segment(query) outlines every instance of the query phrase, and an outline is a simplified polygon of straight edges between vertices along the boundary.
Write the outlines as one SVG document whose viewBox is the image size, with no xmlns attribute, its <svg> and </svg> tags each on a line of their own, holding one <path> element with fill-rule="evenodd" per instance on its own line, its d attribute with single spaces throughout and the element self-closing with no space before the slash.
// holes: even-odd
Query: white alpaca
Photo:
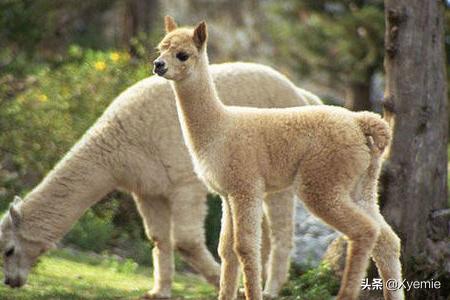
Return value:
<svg viewBox="0 0 450 300">
<path fill-rule="evenodd" d="M 5 253 L 5 282 L 11 286 L 22 286 L 25 282 L 31 265 L 41 253 L 65 234 L 87 209 L 113 189 L 119 188 L 132 193 L 144 222 L 147 235 L 154 243 L 153 255 L 155 284 L 148 297 L 163 298 L 170 297 L 173 268 L 172 240 L 184 259 L 196 269 L 210 282 L 219 286 L 219 267 L 205 246 L 203 222 L 206 212 L 205 198 L 206 190 L 193 173 L 191 162 L 182 138 L 176 111 L 172 89 L 166 79 L 151 77 L 136 84 L 121 94 L 94 125 L 33 191 L 28 194 L 23 202 L 17 201 L 1 222 L 0 245 Z M 271 68 L 255 64 L 232 63 L 212 66 L 211 70 L 222 97 L 228 103 L 266 107 L 285 107 L 320 102 L 316 96 L 297 88 L 283 76 Z M 284 192 L 266 199 L 272 228 L 271 259 L 267 287 L 274 296 L 286 279 L 292 232 L 292 192 Z M 286 203 L 284 210 L 270 209 L 272 204 L 278 205 L 279 201 Z M 245 101 L 235 102 L 239 95 L 245 95 Z"/>
<path fill-rule="evenodd" d="M 244 287 L 247 300 L 262 300 L 260 247 L 261 239 L 262 201 L 265 194 L 280 191 L 291 187 L 312 213 L 347 236 L 349 240 L 349 247 L 344 275 L 337 299 L 344 300 L 357 299 L 370 254 L 374 258 L 383 280 L 393 279 L 401 283 L 401 267 L 399 257 L 400 241 L 379 212 L 376 189 L 381 161 L 380 156 L 390 140 L 390 128 L 378 115 L 368 112 L 355 113 L 342 108 L 329 106 L 307 106 L 295 108 L 269 109 L 229 106 L 223 104 L 217 93 L 208 68 L 206 23 L 202 22 L 195 29 L 178 28 L 171 17 L 166 17 L 166 35 L 158 46 L 161 54 L 154 62 L 154 72 L 171 80 L 176 96 L 176 104 L 184 139 L 192 158 L 197 174 L 210 189 L 221 195 L 224 211 L 219 249 L 222 261 L 219 300 L 235 300 L 238 280 L 238 261 L 244 272 Z M 404 299 L 403 291 L 391 291 L 384 287 L 385 299 Z"/>
</svg>

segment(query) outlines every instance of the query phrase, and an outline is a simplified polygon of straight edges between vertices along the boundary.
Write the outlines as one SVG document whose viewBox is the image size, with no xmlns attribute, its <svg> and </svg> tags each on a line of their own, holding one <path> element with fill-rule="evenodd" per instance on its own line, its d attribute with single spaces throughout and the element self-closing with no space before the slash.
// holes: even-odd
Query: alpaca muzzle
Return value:
<svg viewBox="0 0 450 300">
<path fill-rule="evenodd" d="M 26 281 L 21 280 L 21 278 L 19 277 L 13 278 L 5 277 L 4 282 L 4 284 L 10 286 L 12 288 L 19 288 L 23 286 L 25 282 Z"/>
<path fill-rule="evenodd" d="M 154 61 L 154 67 L 153 72 L 158 75 L 161 76 L 162 76 L 167 72 L 168 68 L 166 67 L 166 63 L 162 60 L 160 59 L 158 59 Z"/>
</svg>

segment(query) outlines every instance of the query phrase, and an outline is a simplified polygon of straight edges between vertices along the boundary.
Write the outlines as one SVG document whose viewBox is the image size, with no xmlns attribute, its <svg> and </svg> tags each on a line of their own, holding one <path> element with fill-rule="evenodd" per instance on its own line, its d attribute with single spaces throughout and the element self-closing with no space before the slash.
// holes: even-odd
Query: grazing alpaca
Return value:
<svg viewBox="0 0 450 300">
<path fill-rule="evenodd" d="M 384 280 L 392 279 L 401 280 L 401 268 L 399 258 L 400 241 L 379 212 L 376 197 L 376 191 L 382 153 L 390 140 L 390 131 L 387 124 L 378 115 L 368 112 L 355 113 L 342 108 L 329 106 L 315 106 L 281 109 L 261 109 L 223 105 L 217 94 L 208 69 L 206 24 L 202 22 L 194 29 L 178 28 L 171 17 L 166 17 L 165 22 L 167 34 L 159 44 L 160 56 L 154 61 L 154 73 L 171 80 L 176 96 L 176 104 L 184 138 L 190 152 L 196 172 L 211 190 L 221 195 L 223 202 L 223 218 L 219 250 L 222 262 L 219 300 L 235 300 L 238 281 L 238 260 L 243 268 L 246 300 L 262 300 L 260 251 L 262 210 L 262 200 L 265 194 L 282 190 L 292 186 L 296 194 L 302 199 L 309 210 L 328 224 L 346 235 L 350 241 L 344 275 L 337 299 L 344 300 L 357 299 L 370 254 L 374 259 Z M 403 292 L 384 289 L 386 299 L 403 299 Z"/>
<path fill-rule="evenodd" d="M 182 139 L 174 101 L 174 94 L 167 80 L 153 76 L 136 84 L 120 95 L 80 141 L 57 165 L 34 190 L 28 194 L 23 202 L 17 201 L 2 221 L 0 231 L 0 247 L 5 255 L 4 264 L 5 282 L 12 286 L 20 286 L 24 284 L 31 266 L 38 256 L 66 233 L 86 210 L 113 189 L 119 188 L 132 193 L 144 222 L 147 235 L 154 243 L 153 256 L 155 285 L 148 294 L 149 298 L 170 298 L 173 267 L 172 241 L 183 258 L 210 282 L 218 286 L 220 271 L 219 267 L 205 246 L 203 222 L 206 214 L 206 189 L 193 172 L 190 158 Z M 228 103 L 266 107 L 284 107 L 320 103 L 317 97 L 296 87 L 282 75 L 270 68 L 258 64 L 230 63 L 210 67 L 222 98 Z M 289 254 L 292 245 L 292 192 L 281 192 L 266 198 L 266 203 L 272 237 L 267 285 L 274 296 L 287 277 Z M 240 103 L 231 100 L 243 94 L 247 97 Z M 291 98 L 283 99 L 282 94 L 289 94 Z M 278 206 L 280 202 L 285 204 L 281 211 Z"/>
</svg>

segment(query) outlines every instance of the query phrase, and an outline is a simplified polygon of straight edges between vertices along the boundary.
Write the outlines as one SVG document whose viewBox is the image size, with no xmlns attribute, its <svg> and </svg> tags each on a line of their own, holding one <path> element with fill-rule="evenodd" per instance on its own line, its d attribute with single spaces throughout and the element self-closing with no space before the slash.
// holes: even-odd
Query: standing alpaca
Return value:
<svg viewBox="0 0 450 300">
<path fill-rule="evenodd" d="M 399 258 L 400 241 L 380 213 L 376 199 L 376 191 L 382 153 L 390 140 L 390 131 L 387 124 L 378 115 L 367 112 L 355 113 L 342 108 L 329 106 L 316 106 L 282 109 L 263 109 L 227 106 L 222 103 L 217 94 L 208 69 L 206 24 L 202 21 L 195 29 L 177 28 L 171 17 L 166 17 L 166 35 L 158 46 L 161 55 L 154 62 L 154 72 L 172 81 L 180 123 L 197 174 L 211 190 L 221 195 L 223 202 L 222 230 L 219 248 L 222 263 L 219 300 L 235 300 L 238 281 L 238 260 L 243 268 L 246 300 L 262 300 L 260 251 L 262 210 L 262 200 L 265 194 L 282 190 L 292 186 L 295 192 L 310 210 L 328 224 L 345 234 L 350 240 L 345 270 L 337 300 L 357 299 L 370 254 L 374 258 L 383 280 L 393 279 L 401 281 L 401 268 Z M 403 291 L 390 291 L 385 288 L 385 299 L 403 299 Z"/>
<path fill-rule="evenodd" d="M 148 294 L 148 298 L 170 298 L 173 268 L 172 240 L 183 258 L 210 282 L 218 286 L 220 268 L 205 246 L 203 222 L 206 214 L 206 190 L 194 174 L 188 152 L 183 142 L 175 107 L 174 95 L 168 81 L 157 77 L 151 77 L 136 84 L 120 95 L 87 133 L 56 166 L 37 187 L 26 196 L 24 201 L 17 201 L 3 219 L 0 228 L 0 248 L 5 254 L 4 264 L 5 282 L 13 287 L 24 285 L 31 266 L 38 256 L 66 233 L 86 210 L 112 190 L 118 188 L 132 193 L 144 222 L 147 235 L 154 243 L 153 255 L 154 269 L 154 287 Z M 287 78 L 270 68 L 258 64 L 230 63 L 210 67 L 223 100 L 231 104 L 267 107 L 286 107 L 320 102 L 315 96 L 294 86 Z M 267 289 L 275 296 L 287 277 L 289 254 L 292 244 L 292 192 L 281 192 L 266 198 L 268 218 L 272 231 L 270 260 L 268 267 Z M 242 102 L 233 101 L 238 95 L 246 95 Z M 290 94 L 289 98 L 282 98 L 282 94 Z M 280 203 L 284 203 L 284 209 L 279 209 Z"/>
</svg>

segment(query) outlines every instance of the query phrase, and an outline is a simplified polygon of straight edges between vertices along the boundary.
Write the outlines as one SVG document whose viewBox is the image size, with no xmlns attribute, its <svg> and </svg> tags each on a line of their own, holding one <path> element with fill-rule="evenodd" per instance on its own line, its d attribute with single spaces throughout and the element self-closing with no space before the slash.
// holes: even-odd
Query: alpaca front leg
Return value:
<svg viewBox="0 0 450 300">
<path fill-rule="evenodd" d="M 233 224 L 230 206 L 225 197 L 222 197 L 222 221 L 219 245 L 219 253 L 221 260 L 221 270 L 220 285 L 219 300 L 232 300 L 236 299 L 239 277 L 239 267 L 238 260 L 233 248 L 234 241 L 233 236 Z"/>
<path fill-rule="evenodd" d="M 291 251 L 293 247 L 294 215 L 294 196 L 291 190 L 269 194 L 265 200 L 265 214 L 268 220 L 271 234 L 270 239 L 271 248 L 268 266 L 268 277 L 264 289 L 264 296 L 270 298 L 276 298 L 281 288 L 288 278 Z"/>
<path fill-rule="evenodd" d="M 140 196 L 134 195 L 137 207 L 140 214 L 143 219 L 146 234 L 149 239 L 153 241 L 154 247 L 152 251 L 153 256 L 154 274 L 154 284 L 153 289 L 146 294 L 143 298 L 150 299 L 163 299 L 171 297 L 171 289 L 174 266 L 172 245 L 171 238 L 171 212 L 168 199 L 161 196 Z"/>
<path fill-rule="evenodd" d="M 184 259 L 210 283 L 217 289 L 219 288 L 220 276 L 220 267 L 206 246 L 204 222 L 207 213 L 206 198 L 206 190 L 201 183 L 197 182 L 175 188 L 170 195 L 170 199 L 172 204 L 172 230 L 174 243 L 176 248 Z"/>
<path fill-rule="evenodd" d="M 256 197 L 248 195 L 239 194 L 237 195 L 229 196 L 229 201 L 232 212 L 234 239 L 234 248 L 238 257 L 244 273 L 244 285 L 245 295 L 247 300 L 262 300 L 261 273 L 261 236 L 262 214 L 262 197 Z"/>
</svg>

